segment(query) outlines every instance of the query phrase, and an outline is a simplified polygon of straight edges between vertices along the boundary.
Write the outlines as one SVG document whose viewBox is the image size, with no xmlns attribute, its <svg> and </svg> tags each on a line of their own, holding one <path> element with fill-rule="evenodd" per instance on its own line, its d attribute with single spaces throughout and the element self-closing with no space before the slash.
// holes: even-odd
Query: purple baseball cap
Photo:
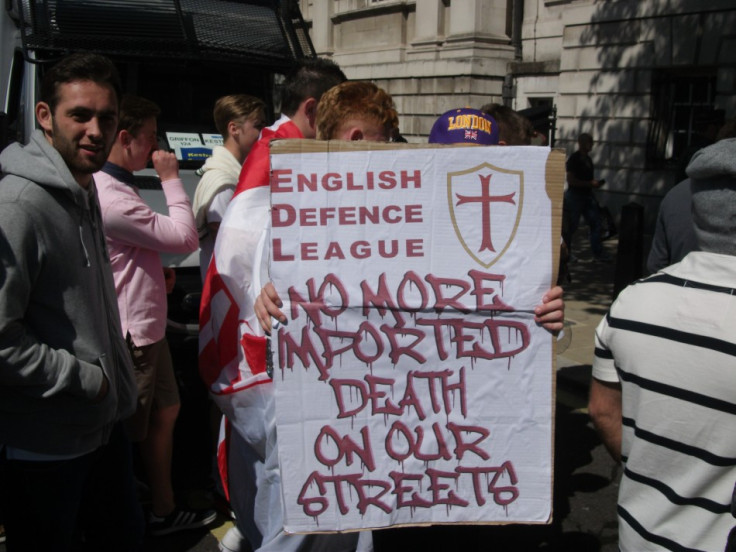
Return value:
<svg viewBox="0 0 736 552">
<path fill-rule="evenodd" d="M 482 145 L 497 145 L 499 141 L 499 132 L 497 123 L 493 117 L 477 109 L 465 108 L 460 108 L 448 111 L 439 117 L 432 127 L 429 137 L 429 143 L 444 144 L 472 143 Z"/>
</svg>

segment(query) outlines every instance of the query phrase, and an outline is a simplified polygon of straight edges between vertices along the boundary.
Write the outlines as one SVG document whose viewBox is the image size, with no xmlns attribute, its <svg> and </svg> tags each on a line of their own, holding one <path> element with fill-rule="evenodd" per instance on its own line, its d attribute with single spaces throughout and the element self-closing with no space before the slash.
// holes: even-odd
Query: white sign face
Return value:
<svg viewBox="0 0 736 552">
<path fill-rule="evenodd" d="M 554 252 L 561 240 L 552 230 L 553 212 L 560 215 L 563 155 L 534 147 L 480 147 L 272 154 L 272 215 L 270 276 L 283 301 L 288 323 L 275 330 L 272 339 L 278 445 L 287 532 L 348 530 L 406 524 L 549 522 L 552 502 L 553 336 L 533 322 L 533 310 L 553 281 Z M 559 156 L 559 182 L 550 200 L 544 175 L 550 154 Z"/>
</svg>

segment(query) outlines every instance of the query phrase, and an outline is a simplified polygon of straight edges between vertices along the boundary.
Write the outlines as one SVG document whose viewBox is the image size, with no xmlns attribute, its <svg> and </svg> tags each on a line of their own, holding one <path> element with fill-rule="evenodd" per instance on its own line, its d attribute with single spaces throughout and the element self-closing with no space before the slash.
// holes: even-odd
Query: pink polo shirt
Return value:
<svg viewBox="0 0 736 552">
<path fill-rule="evenodd" d="M 108 162 L 94 177 L 97 188 L 106 238 L 115 283 L 124 337 L 129 333 L 135 346 L 146 346 L 161 340 L 165 336 L 167 307 L 164 277 L 159 252 L 187 253 L 198 249 L 198 236 L 190 201 L 179 178 L 161 182 L 169 210 L 169 216 L 162 215 L 149 208 L 139 195 L 131 173 Z"/>
</svg>

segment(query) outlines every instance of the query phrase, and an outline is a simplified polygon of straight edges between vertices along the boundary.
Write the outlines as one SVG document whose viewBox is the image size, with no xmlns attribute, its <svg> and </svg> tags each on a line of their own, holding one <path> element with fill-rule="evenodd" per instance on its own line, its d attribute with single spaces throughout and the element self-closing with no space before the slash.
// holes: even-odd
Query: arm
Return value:
<svg viewBox="0 0 736 552">
<path fill-rule="evenodd" d="M 621 461 L 622 433 L 622 389 L 619 379 L 614 358 L 614 353 L 608 341 L 612 339 L 611 330 L 608 326 L 608 316 L 604 316 L 596 329 L 595 336 L 595 345 L 589 401 L 589 414 L 604 444 L 611 455 L 617 461 Z M 612 309 L 616 306 L 615 302 Z"/>
<path fill-rule="evenodd" d="M 583 180 L 579 178 L 572 172 L 568 170 L 567 175 L 567 179 L 568 185 L 572 188 L 582 189 L 587 188 L 592 189 L 601 187 L 601 181 L 595 179 L 587 180 Z"/>
<path fill-rule="evenodd" d="M 607 450 L 616 461 L 621 461 L 622 417 L 622 396 L 620 383 L 603 381 L 593 378 L 591 382 L 589 401 L 589 414 Z"/>
<path fill-rule="evenodd" d="M 563 289 L 558 286 L 550 289 L 542 298 L 542 303 L 535 308 L 535 322 L 541 325 L 550 332 L 555 333 L 561 330 L 564 324 L 564 310 Z M 266 333 L 271 333 L 271 318 L 275 318 L 284 325 L 287 321 L 286 315 L 279 309 L 283 306 L 274 285 L 270 282 L 263 287 L 256 299 L 254 308 L 258 319 L 261 326 Z"/>
<path fill-rule="evenodd" d="M 542 299 L 542 303 L 534 309 L 535 318 L 534 319 L 536 323 L 541 325 L 547 330 L 554 334 L 562 330 L 564 325 L 564 313 L 565 307 L 563 297 L 563 289 L 559 286 L 555 286 L 546 292 Z"/>
<path fill-rule="evenodd" d="M 255 312 L 262 329 L 269 335 L 271 331 L 271 318 L 277 319 L 280 323 L 285 324 L 287 321 L 286 315 L 279 309 L 284 305 L 281 300 L 272 283 L 268 282 L 262 289 L 256 299 L 254 306 Z"/>
<path fill-rule="evenodd" d="M 153 156 L 154 167 L 161 177 L 163 190 L 166 196 L 170 216 L 161 215 L 150 209 L 140 197 L 132 191 L 112 198 L 108 197 L 104 202 L 103 215 L 106 236 L 128 245 L 150 249 L 161 252 L 184 253 L 195 251 L 198 246 L 198 237 L 191 205 L 178 174 L 178 165 L 174 155 L 166 152 L 156 151 Z"/>
<path fill-rule="evenodd" d="M 28 321 L 34 282 L 42 280 L 43 260 L 43 245 L 33 226 L 32 215 L 14 205 L 7 205 L 7 209 L 0 209 L 0 386 L 11 388 L 20 395 L 37 398 L 68 394 L 94 401 L 103 399 L 108 392 L 108 385 L 101 367 L 79 359 L 66 350 L 53 348 L 38 339 Z"/>
</svg>

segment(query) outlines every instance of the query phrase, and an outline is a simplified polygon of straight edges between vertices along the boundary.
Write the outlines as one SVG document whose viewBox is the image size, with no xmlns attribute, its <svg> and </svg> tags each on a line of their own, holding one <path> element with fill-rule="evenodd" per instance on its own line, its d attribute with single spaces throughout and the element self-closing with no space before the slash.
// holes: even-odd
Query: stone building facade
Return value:
<svg viewBox="0 0 736 552">
<path fill-rule="evenodd" d="M 616 212 L 621 205 L 633 200 L 644 205 L 648 227 L 652 224 L 660 198 L 678 179 L 678 166 L 714 121 L 736 114 L 736 0 L 466 0 L 300 0 L 303 14 L 311 26 L 311 36 L 317 53 L 335 58 L 351 79 L 370 79 L 389 91 L 397 104 L 402 132 L 410 142 L 423 142 L 435 118 L 448 109 L 465 106 L 478 107 L 487 102 L 504 103 L 518 110 L 533 107 L 556 107 L 555 146 L 574 152 L 576 135 L 589 131 L 597 141 L 593 156 L 600 174 L 608 183 L 598 196 Z"/>
</svg>

